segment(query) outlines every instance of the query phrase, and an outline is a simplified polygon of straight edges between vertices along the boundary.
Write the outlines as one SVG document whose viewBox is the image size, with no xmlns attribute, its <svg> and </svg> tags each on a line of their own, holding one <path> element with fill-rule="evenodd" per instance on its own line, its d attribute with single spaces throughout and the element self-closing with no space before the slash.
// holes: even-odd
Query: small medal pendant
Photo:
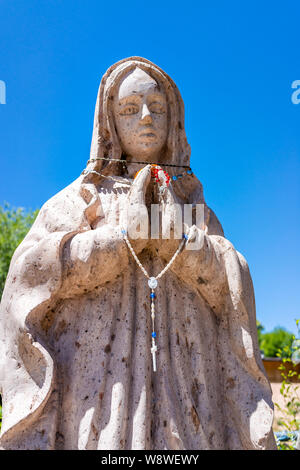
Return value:
<svg viewBox="0 0 300 470">
<path fill-rule="evenodd" d="M 154 289 L 156 288 L 158 283 L 155 277 L 150 277 L 148 281 L 148 286 L 151 288 L 149 289 Z"/>
</svg>

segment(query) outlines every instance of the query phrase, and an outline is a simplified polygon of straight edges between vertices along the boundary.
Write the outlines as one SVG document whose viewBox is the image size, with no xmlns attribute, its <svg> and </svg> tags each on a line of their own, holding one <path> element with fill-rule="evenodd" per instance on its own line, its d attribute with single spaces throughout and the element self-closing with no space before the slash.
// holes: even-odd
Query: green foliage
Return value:
<svg viewBox="0 0 300 470">
<path fill-rule="evenodd" d="M 272 357 L 276 356 L 279 349 L 281 349 L 281 357 L 283 358 L 288 357 L 289 351 L 292 345 L 294 339 L 294 335 L 283 328 L 277 326 L 273 331 L 269 333 L 264 333 L 262 341 L 262 348 L 266 357 Z"/>
<path fill-rule="evenodd" d="M 277 357 L 282 357 L 282 362 L 278 368 L 281 372 L 282 380 L 280 391 L 281 394 L 284 399 L 284 405 L 280 406 L 277 402 L 275 405 L 280 412 L 280 417 L 277 422 L 277 425 L 288 432 L 297 431 L 300 429 L 300 405 L 299 386 L 291 381 L 293 378 L 297 378 L 299 383 L 300 376 L 295 369 L 297 364 L 293 360 L 294 357 L 298 357 L 299 349 L 299 342 L 294 340 L 290 346 L 284 346 L 283 350 L 279 349 L 277 353 Z M 288 442 L 281 442 L 278 448 L 281 450 L 293 450 L 294 447 L 289 440 Z M 299 335 L 299 320 L 296 320 L 298 331 L 298 337 Z M 293 366 L 293 369 L 289 366 Z"/>
<path fill-rule="evenodd" d="M 277 327 L 272 331 L 267 333 L 263 333 L 264 328 L 261 323 L 257 321 L 257 326 L 258 340 L 260 349 L 265 357 L 277 357 L 278 350 L 281 350 L 282 357 L 288 357 L 289 352 L 292 346 L 293 340 L 295 339 L 294 335 L 282 327 Z"/>
<path fill-rule="evenodd" d="M 38 213 L 38 210 L 25 212 L 23 208 L 11 208 L 9 204 L 5 203 L 4 207 L 0 207 L 0 298 L 2 295 L 4 286 L 11 258 L 15 250 L 20 243 L 22 241 L 32 225 Z"/>
</svg>

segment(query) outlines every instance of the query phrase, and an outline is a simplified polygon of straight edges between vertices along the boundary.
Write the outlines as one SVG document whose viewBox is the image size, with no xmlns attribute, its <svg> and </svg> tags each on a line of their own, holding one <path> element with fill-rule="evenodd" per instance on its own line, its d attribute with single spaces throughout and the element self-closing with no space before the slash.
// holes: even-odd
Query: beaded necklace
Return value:
<svg viewBox="0 0 300 470">
<path fill-rule="evenodd" d="M 159 172 L 162 171 L 166 177 L 166 182 L 168 186 L 171 179 L 174 181 L 183 178 L 185 174 L 192 176 L 193 172 L 190 167 L 184 172 L 177 175 L 170 176 L 166 171 L 161 169 L 160 166 L 162 164 L 151 164 L 151 173 L 156 182 L 159 182 Z M 135 178 L 137 175 L 141 170 L 140 170 L 136 173 Z"/>
<path fill-rule="evenodd" d="M 190 166 L 186 165 L 180 165 L 168 163 L 154 163 L 142 161 L 128 162 L 126 160 L 122 159 L 111 158 L 105 157 L 95 157 L 97 158 L 92 158 L 87 161 L 87 165 L 90 163 L 100 160 L 108 161 L 111 162 L 111 161 L 118 162 L 122 163 L 124 168 L 126 169 L 126 164 L 128 163 L 141 164 L 147 165 L 147 164 L 163 166 L 170 167 L 186 168 L 186 169 L 191 171 L 191 170 Z M 191 174 L 193 173 L 188 173 Z"/>
<path fill-rule="evenodd" d="M 156 358 L 157 347 L 155 339 L 157 335 L 155 329 L 155 299 L 156 297 L 155 290 L 158 284 L 158 281 L 170 267 L 182 250 L 188 240 L 188 234 L 183 233 L 181 242 L 180 242 L 179 246 L 173 256 L 165 267 L 156 277 L 150 276 L 138 258 L 128 238 L 126 229 L 122 228 L 121 231 L 125 241 L 137 264 L 148 279 L 148 285 L 150 289 L 152 331 L 151 335 L 152 339 L 151 353 L 152 357 L 153 370 L 155 373 L 157 369 Z M 193 172 L 189 166 L 172 164 L 150 163 L 151 167 L 151 175 L 152 177 L 158 185 L 160 202 L 163 194 L 169 185 L 171 180 L 175 181 L 182 178 L 185 174 L 193 176 Z M 131 186 L 133 183 L 126 180 L 127 179 L 121 180 L 109 175 L 105 175 L 94 170 L 84 170 L 82 174 L 92 173 L 110 180 L 123 183 Z M 185 173 L 181 173 L 177 175 L 170 176 L 166 171 L 161 169 L 161 166 L 177 167 L 186 168 Z M 123 169 L 126 169 L 126 161 L 119 159 L 110 159 L 102 157 L 91 159 L 86 164 L 98 160 L 105 160 L 121 162 L 123 165 Z M 159 171 L 163 171 L 165 178 L 161 179 L 159 176 Z M 131 163 L 145 164 L 149 164 L 149 162 L 133 162 Z M 134 179 L 136 177 L 140 170 L 135 174 Z"/>
<path fill-rule="evenodd" d="M 151 332 L 152 342 L 151 351 L 152 357 L 153 371 L 156 372 L 156 358 L 157 346 L 155 340 L 157 335 L 155 329 L 155 301 L 156 295 L 154 291 L 158 284 L 158 279 L 160 279 L 170 267 L 175 260 L 178 255 L 181 251 L 189 238 L 188 234 L 183 233 L 182 237 L 183 237 L 176 251 L 173 256 L 163 270 L 156 276 L 150 276 L 138 258 L 128 238 L 126 229 L 122 228 L 121 231 L 124 237 L 124 239 L 136 262 L 144 274 L 148 279 L 148 285 L 151 291 L 150 293 L 151 307 L 152 333 Z"/>
<path fill-rule="evenodd" d="M 169 184 L 171 180 L 176 181 L 182 178 L 186 175 L 193 176 L 193 170 L 188 166 L 184 165 L 180 165 L 160 163 L 155 163 L 143 162 L 140 161 L 136 162 L 130 162 L 137 164 L 151 164 L 151 175 L 154 180 L 159 184 L 160 196 Z M 121 182 L 128 185 L 133 184 L 125 179 L 121 180 L 109 175 L 105 175 L 95 170 L 86 170 L 86 169 L 81 172 L 84 174 L 91 173 L 116 182 Z M 177 167 L 181 167 L 186 169 L 185 171 L 179 174 L 170 176 L 166 171 L 161 169 L 161 166 Z M 111 159 L 107 158 L 101 157 L 88 160 L 87 164 L 88 164 L 97 160 L 104 160 L 122 162 L 123 164 L 123 168 L 126 169 L 126 161 L 119 159 Z M 162 170 L 166 178 L 164 183 L 161 182 L 159 178 L 159 172 Z M 134 179 L 136 177 L 140 170 L 135 174 Z"/>
</svg>

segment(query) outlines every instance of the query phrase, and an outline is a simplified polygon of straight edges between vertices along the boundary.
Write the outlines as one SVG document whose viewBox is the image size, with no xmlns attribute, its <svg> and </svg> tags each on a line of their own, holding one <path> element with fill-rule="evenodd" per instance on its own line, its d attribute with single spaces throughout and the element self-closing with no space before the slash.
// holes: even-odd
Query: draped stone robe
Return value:
<svg viewBox="0 0 300 470">
<path fill-rule="evenodd" d="M 246 261 L 223 236 L 222 228 L 211 210 L 203 249 L 194 251 L 184 250 L 159 282 L 156 291 L 157 372 L 152 372 L 150 299 L 147 280 L 130 253 L 125 243 L 115 242 L 114 232 L 120 222 L 119 215 L 126 200 L 126 187 L 120 183 L 107 181 L 98 189 L 92 184 L 84 185 L 81 177 L 43 205 L 35 224 L 13 256 L 1 305 L 1 384 L 3 399 L 3 424 L 0 442 L 3 449 L 256 449 L 276 448 L 271 426 L 273 414 L 270 387 L 264 371 L 257 343 L 253 288 Z M 165 267 L 165 261 L 143 250 L 139 259 L 150 274 L 155 276 Z M 103 241 L 93 238 L 97 230 L 103 230 Z"/>
</svg>

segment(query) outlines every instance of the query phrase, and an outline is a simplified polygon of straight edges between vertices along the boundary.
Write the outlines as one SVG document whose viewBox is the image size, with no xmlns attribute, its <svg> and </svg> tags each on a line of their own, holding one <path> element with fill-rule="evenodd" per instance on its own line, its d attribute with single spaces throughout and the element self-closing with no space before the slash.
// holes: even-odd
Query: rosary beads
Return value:
<svg viewBox="0 0 300 470">
<path fill-rule="evenodd" d="M 190 176 L 193 176 L 193 170 L 189 167 L 183 167 L 188 169 L 179 174 L 170 176 L 166 171 L 161 169 L 160 166 L 180 166 L 178 165 L 156 164 L 151 164 L 151 175 L 155 182 L 161 185 L 161 189 L 163 190 L 163 186 L 169 186 L 170 180 L 175 181 L 179 180 L 184 177 L 185 173 Z M 114 177 L 110 175 L 105 175 L 95 170 L 86 170 L 86 169 L 82 171 L 82 174 L 86 174 L 88 173 L 95 174 L 104 178 L 117 182 L 121 182 L 130 186 L 132 183 L 125 178 L 121 180 Z M 164 173 L 165 177 L 165 181 L 163 184 L 160 180 L 159 175 L 160 170 Z M 91 159 L 86 163 L 88 163 L 97 159 Z M 137 175 L 141 170 L 140 170 L 135 174 L 134 179 Z M 122 162 L 125 160 L 113 159 Z M 145 162 L 133 162 L 136 163 L 147 163 Z M 102 159 L 107 160 L 113 160 L 111 159 Z"/>
<path fill-rule="evenodd" d="M 128 162 L 126 160 L 122 159 L 111 158 L 105 157 L 98 157 L 94 158 L 90 158 L 87 162 L 87 166 L 90 163 L 100 160 L 102 160 L 112 162 L 119 162 L 126 166 L 127 163 L 141 164 L 146 165 L 148 164 L 155 165 L 170 167 L 187 168 L 185 169 L 191 170 L 190 166 L 186 165 L 180 165 L 168 163 L 156 163 L 140 161 Z"/>
<path fill-rule="evenodd" d="M 157 334 L 155 330 L 155 303 L 156 297 L 155 290 L 158 284 L 158 281 L 170 267 L 177 257 L 185 245 L 188 240 L 188 234 L 183 233 L 181 242 L 173 256 L 163 270 L 156 276 L 150 276 L 138 258 L 128 238 L 126 229 L 122 228 L 121 232 L 126 243 L 136 262 L 148 280 L 148 285 L 150 289 L 150 305 L 152 329 L 151 338 L 151 348 L 153 371 L 157 371 L 156 355 L 157 349 L 156 340 Z M 158 186 L 160 204 L 162 201 L 162 196 L 171 182 L 179 180 L 184 177 L 185 174 L 193 176 L 193 172 L 189 166 L 161 163 L 150 163 L 151 167 L 151 177 L 154 179 Z M 85 170 L 81 173 L 84 174 L 91 173 L 113 181 L 131 186 L 133 183 L 125 178 L 108 175 L 105 175 L 95 170 Z M 182 173 L 170 176 L 167 172 L 160 167 L 180 167 L 186 169 Z M 87 164 L 97 160 L 104 160 L 121 162 L 125 171 L 127 161 L 125 160 L 100 157 L 90 159 Z M 128 162 L 131 163 L 148 165 L 150 162 Z M 135 178 L 141 170 L 139 170 L 134 177 Z M 163 175 L 159 173 L 163 171 Z"/>
<path fill-rule="evenodd" d="M 150 289 L 151 310 L 152 332 L 151 334 L 152 340 L 151 352 L 152 356 L 153 370 L 155 373 L 157 369 L 156 360 L 157 345 L 155 340 L 157 335 L 155 329 L 155 301 L 156 297 L 155 290 L 158 284 L 158 279 L 160 279 L 163 275 L 170 267 L 175 260 L 178 255 L 181 251 L 188 240 L 188 234 L 183 233 L 182 240 L 173 256 L 165 267 L 156 277 L 150 276 L 138 258 L 128 238 L 126 230 L 122 228 L 121 231 L 124 237 L 124 239 L 136 262 L 144 274 L 148 279 L 148 285 Z"/>
<path fill-rule="evenodd" d="M 181 173 L 172 176 L 168 175 L 166 171 L 163 172 L 173 181 L 176 181 L 184 177 L 185 173 L 186 174 L 193 177 L 193 172 L 189 165 L 180 165 L 168 163 L 154 163 L 141 161 L 129 162 L 123 159 L 110 158 L 104 157 L 98 157 L 96 158 L 92 158 L 87 161 L 87 165 L 90 163 L 101 160 L 112 162 L 118 162 L 123 164 L 123 169 L 126 170 L 126 165 L 130 163 L 148 165 L 146 164 L 150 164 L 152 168 L 159 167 L 184 168 L 186 170 Z M 91 173 L 95 173 L 101 176 L 105 176 L 92 169 Z M 86 170 L 83 170 L 82 174 L 86 174 Z"/>
</svg>

